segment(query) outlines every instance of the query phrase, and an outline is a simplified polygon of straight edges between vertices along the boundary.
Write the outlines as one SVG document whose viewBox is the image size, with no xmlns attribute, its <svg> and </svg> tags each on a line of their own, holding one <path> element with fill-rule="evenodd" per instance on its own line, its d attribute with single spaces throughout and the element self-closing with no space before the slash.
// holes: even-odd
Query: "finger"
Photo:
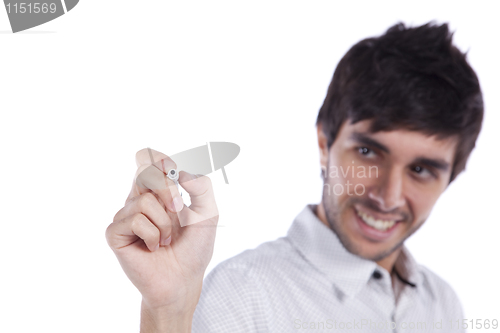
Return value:
<svg viewBox="0 0 500 333">
<path fill-rule="evenodd" d="M 136 153 L 136 161 L 138 168 L 135 177 L 137 184 L 141 187 L 150 186 L 147 188 L 152 189 L 156 186 L 163 189 L 165 186 L 162 173 L 167 174 L 172 169 L 176 169 L 177 167 L 176 163 L 166 155 L 164 154 L 149 148 L 145 148 Z"/>
<path fill-rule="evenodd" d="M 160 231 L 146 216 L 140 213 L 137 213 L 115 222 L 111 223 L 106 230 L 106 238 L 109 245 L 113 250 L 120 250 L 120 249 L 134 244 L 139 238 L 143 240 L 149 250 L 153 252 L 159 247 L 160 237 Z"/>
<path fill-rule="evenodd" d="M 188 193 L 190 197 L 192 205 L 202 207 L 207 206 L 211 206 L 215 201 L 211 180 L 209 177 L 199 174 L 195 175 L 184 171 L 179 171 L 179 183 Z"/>
<path fill-rule="evenodd" d="M 186 191 L 190 195 L 191 203 L 190 207 L 186 207 L 178 213 L 179 221 L 181 226 L 197 223 L 211 219 L 219 215 L 210 178 L 199 174 L 195 175 L 184 171 L 179 171 L 179 183 Z"/>
<path fill-rule="evenodd" d="M 136 163 L 138 168 L 144 165 L 155 165 L 157 168 L 165 173 L 168 171 L 167 167 L 170 166 L 170 168 L 176 168 L 175 163 L 170 157 L 160 152 L 150 148 L 144 148 L 136 153 Z"/>
<path fill-rule="evenodd" d="M 183 205 L 179 191 L 174 181 L 169 178 L 161 171 L 154 166 L 150 165 L 142 171 L 136 180 L 137 192 L 142 194 L 148 192 L 149 190 L 156 193 L 170 212 L 176 212 L 181 210 Z"/>
<path fill-rule="evenodd" d="M 132 215 L 140 213 L 146 216 L 160 231 L 160 245 L 166 245 L 170 244 L 170 239 L 172 228 L 172 222 L 158 198 L 153 193 L 149 192 L 140 195 L 133 198 L 120 210 L 116 214 L 113 221 L 118 221 Z"/>
<path fill-rule="evenodd" d="M 172 212 L 176 212 L 182 208 L 183 205 L 176 183 L 164 175 L 172 169 L 176 169 L 176 163 L 166 155 L 148 148 L 139 151 L 136 155 L 136 161 L 139 166 L 135 176 L 135 182 L 127 199 L 128 200 L 136 196 L 147 192 L 151 190 L 160 197 L 164 205 Z"/>
<path fill-rule="evenodd" d="M 138 190 L 136 184 L 135 186 L 135 182 L 133 182 L 131 191 L 125 202 L 124 206 L 126 206 L 130 201 L 139 196 L 146 193 L 150 193 L 157 198 L 158 202 L 161 206 L 164 211 L 167 211 L 167 209 L 163 202 L 158 196 L 158 195 L 150 190 L 149 190 L 146 192 L 141 194 Z"/>
</svg>

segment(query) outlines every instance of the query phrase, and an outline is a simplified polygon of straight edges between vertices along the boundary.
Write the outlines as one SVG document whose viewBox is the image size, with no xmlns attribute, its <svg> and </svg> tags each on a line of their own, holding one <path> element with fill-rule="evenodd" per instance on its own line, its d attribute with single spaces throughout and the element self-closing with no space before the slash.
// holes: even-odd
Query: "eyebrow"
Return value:
<svg viewBox="0 0 500 333">
<path fill-rule="evenodd" d="M 351 136 L 350 139 L 354 140 L 360 143 L 368 145 L 379 149 L 387 153 L 390 153 L 390 151 L 386 146 L 371 138 L 363 134 L 358 132 L 354 132 Z"/>
<path fill-rule="evenodd" d="M 351 135 L 350 139 L 354 140 L 362 144 L 366 144 L 366 145 L 374 147 L 389 154 L 390 152 L 389 148 L 375 140 L 369 137 L 362 133 L 355 132 Z M 446 171 L 449 169 L 450 165 L 449 163 L 441 159 L 432 159 L 423 157 L 419 157 L 415 159 L 414 164 L 420 164 L 432 167 L 439 170 Z"/>
</svg>

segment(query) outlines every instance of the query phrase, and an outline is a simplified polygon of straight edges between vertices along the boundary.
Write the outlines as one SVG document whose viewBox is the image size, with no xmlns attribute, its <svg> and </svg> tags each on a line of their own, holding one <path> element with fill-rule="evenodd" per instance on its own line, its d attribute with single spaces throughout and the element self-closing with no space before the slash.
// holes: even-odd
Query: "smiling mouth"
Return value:
<svg viewBox="0 0 500 333">
<path fill-rule="evenodd" d="M 396 220 L 384 220 L 376 219 L 372 216 L 366 213 L 359 211 L 356 208 L 355 211 L 356 213 L 364 223 L 373 228 L 380 231 L 385 231 L 393 227 L 398 221 Z"/>
</svg>

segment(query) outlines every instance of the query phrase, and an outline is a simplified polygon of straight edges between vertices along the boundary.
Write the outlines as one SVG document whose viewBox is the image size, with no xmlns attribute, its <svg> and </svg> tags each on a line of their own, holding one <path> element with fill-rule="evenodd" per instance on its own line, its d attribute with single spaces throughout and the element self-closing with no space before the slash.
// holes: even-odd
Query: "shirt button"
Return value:
<svg viewBox="0 0 500 333">
<path fill-rule="evenodd" d="M 378 271 L 376 271 L 372 274 L 373 278 L 374 278 L 378 280 L 382 278 L 382 274 Z"/>
</svg>

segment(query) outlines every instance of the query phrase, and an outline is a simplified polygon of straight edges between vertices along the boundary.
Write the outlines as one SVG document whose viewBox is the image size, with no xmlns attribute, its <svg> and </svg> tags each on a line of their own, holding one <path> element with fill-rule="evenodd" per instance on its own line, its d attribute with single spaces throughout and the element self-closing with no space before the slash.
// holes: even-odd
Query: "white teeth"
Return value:
<svg viewBox="0 0 500 333">
<path fill-rule="evenodd" d="M 389 221 L 381 220 L 377 220 L 372 217 L 372 216 L 362 212 L 356 210 L 357 213 L 365 223 L 374 228 L 378 230 L 384 231 L 392 227 L 397 222 L 394 220 L 387 220 Z"/>
</svg>

